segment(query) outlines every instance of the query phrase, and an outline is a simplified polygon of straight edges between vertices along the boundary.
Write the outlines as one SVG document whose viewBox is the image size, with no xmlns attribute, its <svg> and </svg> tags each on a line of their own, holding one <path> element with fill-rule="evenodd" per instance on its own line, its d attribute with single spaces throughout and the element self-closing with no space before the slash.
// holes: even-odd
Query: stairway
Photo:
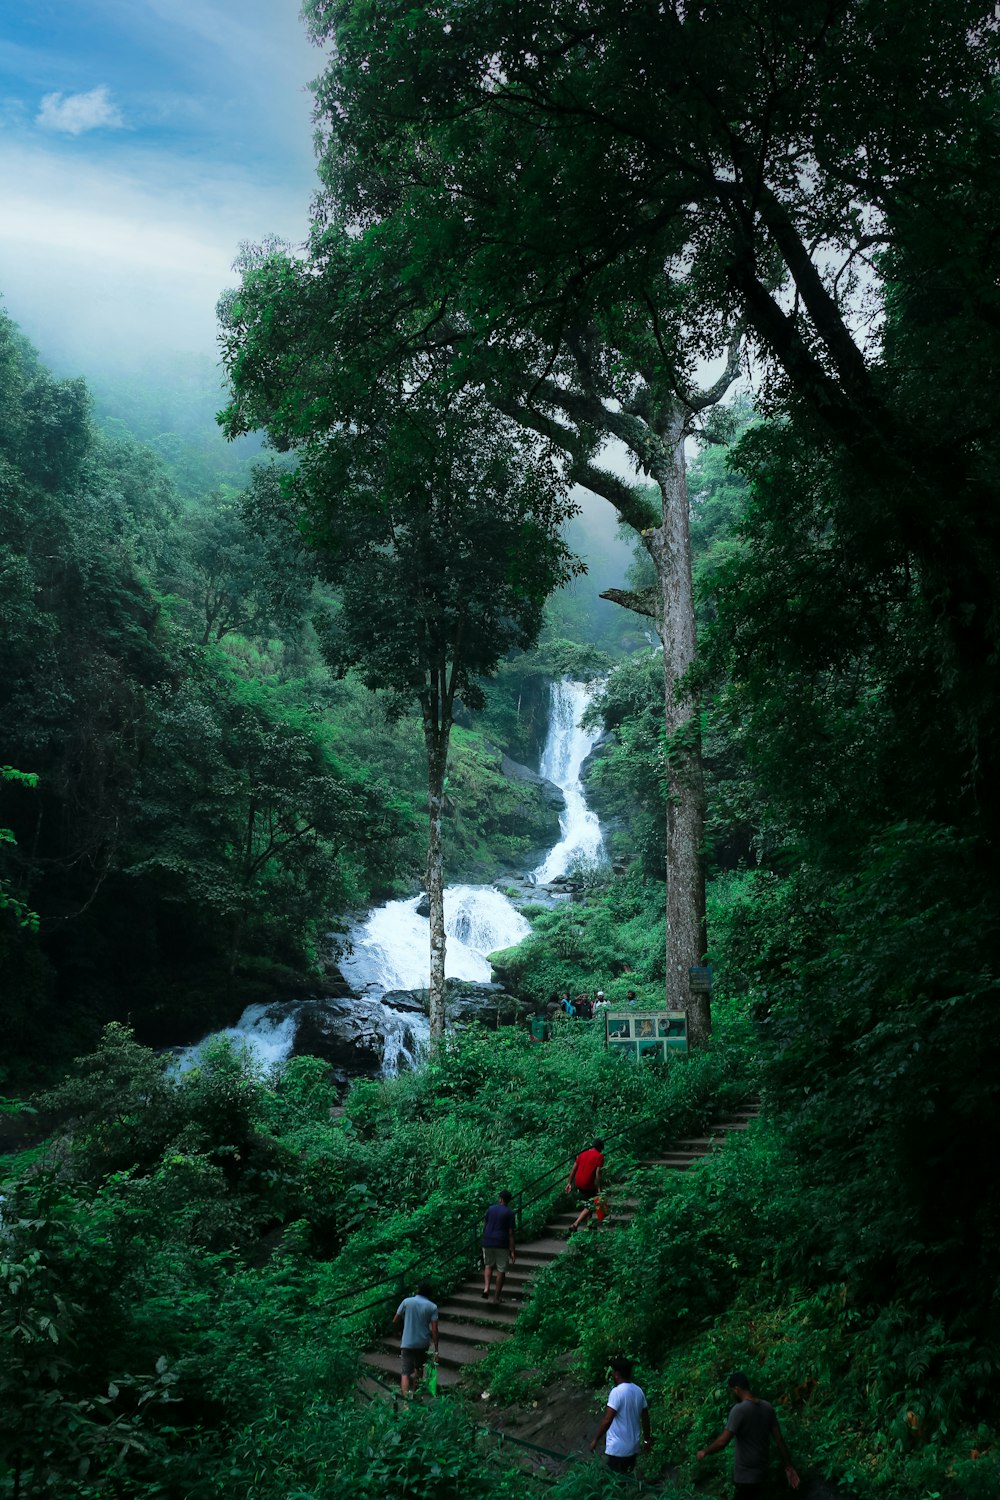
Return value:
<svg viewBox="0 0 1000 1500">
<path fill-rule="evenodd" d="M 439 1303 L 438 1389 L 458 1386 L 464 1371 L 484 1358 L 492 1346 L 507 1339 L 528 1296 L 535 1276 L 566 1250 L 570 1227 L 579 1212 L 572 1207 L 553 1214 L 540 1238 L 517 1246 L 516 1261 L 505 1277 L 501 1304 L 482 1299 L 482 1270 L 470 1275 L 456 1290 Z M 729 1134 L 746 1130 L 760 1112 L 755 1104 L 733 1112 L 709 1127 L 709 1134 L 678 1140 L 669 1152 L 639 1161 L 640 1171 L 688 1170 L 724 1143 Z M 399 1378 L 399 1333 L 388 1334 L 362 1356 L 362 1366 L 377 1378 L 360 1378 L 359 1391 L 368 1396 L 385 1394 L 385 1384 L 395 1385 Z M 626 1182 L 605 1191 L 610 1211 L 599 1229 L 592 1218 L 591 1232 L 606 1232 L 628 1224 L 640 1206 L 631 1193 L 635 1182 Z"/>
</svg>

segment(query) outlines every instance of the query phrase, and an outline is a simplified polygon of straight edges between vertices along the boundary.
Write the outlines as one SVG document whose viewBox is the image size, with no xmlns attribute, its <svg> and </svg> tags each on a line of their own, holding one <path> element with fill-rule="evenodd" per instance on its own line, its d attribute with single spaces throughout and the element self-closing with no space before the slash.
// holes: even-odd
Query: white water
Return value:
<svg viewBox="0 0 1000 1500">
<path fill-rule="evenodd" d="M 391 902 L 371 912 L 365 922 L 352 929 L 349 949 L 338 965 L 344 977 L 356 992 L 422 989 L 429 987 L 430 921 L 416 912 L 422 896 Z M 489 984 L 493 977 L 487 954 L 519 943 L 530 932 L 530 924 L 501 892 L 490 886 L 456 885 L 445 889 L 446 977 Z"/>
<path fill-rule="evenodd" d="M 580 775 L 583 764 L 599 738 L 600 730 L 583 730 L 580 721 L 590 701 L 591 691 L 583 684 L 565 678 L 551 685 L 550 727 L 539 773 L 560 787 L 565 797 L 565 807 L 560 816 L 562 837 L 534 872 L 535 882 L 547 883 L 576 869 L 604 863 L 606 856 L 598 817 L 587 807 Z"/>
<path fill-rule="evenodd" d="M 204 1048 L 210 1043 L 221 1039 L 229 1041 L 237 1052 L 245 1053 L 254 1064 L 265 1070 L 285 1060 L 290 1053 L 294 1040 L 296 1021 L 294 1014 L 289 1012 L 279 1015 L 269 1014 L 272 1008 L 264 1004 L 254 1004 L 246 1009 L 235 1026 L 215 1033 L 196 1045 L 183 1049 L 178 1053 L 175 1068 L 181 1074 L 201 1063 Z"/>
<path fill-rule="evenodd" d="M 415 1067 L 427 1054 L 430 1038 L 429 1021 L 426 1015 L 411 1013 L 401 1013 L 383 1005 L 380 1009 L 380 1028 L 385 1037 L 382 1071 L 385 1076 L 395 1076 L 402 1069 Z"/>
<path fill-rule="evenodd" d="M 419 896 L 378 907 L 351 930 L 338 966 L 357 999 L 353 1004 L 363 1028 L 385 1037 L 382 1072 L 389 1075 L 416 1063 L 426 1052 L 430 1034 L 426 1015 L 385 1004 L 382 997 L 393 990 L 425 990 L 429 984 L 430 921 L 415 911 L 423 898 Z M 587 808 L 579 772 L 599 735 L 578 725 L 591 696 L 585 685 L 565 679 L 552 685 L 550 724 L 539 773 L 562 789 L 566 805 L 560 819 L 562 837 L 531 877 L 541 884 L 580 867 L 604 862 L 605 856 L 598 818 Z M 446 977 L 488 984 L 494 976 L 487 955 L 522 942 L 531 926 L 504 894 L 492 886 L 460 884 L 445 889 Z M 198 1065 L 207 1042 L 224 1036 L 264 1069 L 285 1060 L 293 1049 L 299 1006 L 254 1005 L 247 1008 L 236 1025 L 178 1053 L 177 1068 L 180 1073 Z"/>
</svg>

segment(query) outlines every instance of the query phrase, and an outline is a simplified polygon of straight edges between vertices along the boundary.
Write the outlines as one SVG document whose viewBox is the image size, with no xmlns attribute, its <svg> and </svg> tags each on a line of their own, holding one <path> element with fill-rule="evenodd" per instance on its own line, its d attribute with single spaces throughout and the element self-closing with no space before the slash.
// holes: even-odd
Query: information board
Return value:
<svg viewBox="0 0 1000 1500">
<path fill-rule="evenodd" d="M 671 1052 L 687 1053 L 687 1014 L 683 1011 L 614 1010 L 609 1008 L 604 1011 L 606 1031 L 606 1044 L 611 1051 L 639 1060 L 652 1057 L 664 1060 Z"/>
</svg>

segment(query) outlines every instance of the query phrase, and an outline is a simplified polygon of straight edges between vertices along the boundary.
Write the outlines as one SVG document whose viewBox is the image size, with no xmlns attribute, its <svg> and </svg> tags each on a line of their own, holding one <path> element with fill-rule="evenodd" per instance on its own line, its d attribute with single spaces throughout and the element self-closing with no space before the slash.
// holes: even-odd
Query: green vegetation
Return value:
<svg viewBox="0 0 1000 1500">
<path fill-rule="evenodd" d="M 309 0 L 306 21 L 331 60 L 316 87 L 321 186 L 305 255 L 251 253 L 223 311 L 235 433 L 266 426 L 279 454 L 251 477 L 144 392 L 126 404 L 96 422 L 85 384 L 51 377 L 8 320 L 0 321 L 0 941 L 12 1079 L 55 1079 L 39 1118 L 50 1136 L 6 1162 L 0 1254 L 0 1487 L 8 1494 L 325 1500 L 336 1493 L 507 1496 L 515 1481 L 462 1406 L 368 1411 L 352 1401 L 357 1353 L 417 1266 L 448 1288 L 486 1200 L 572 1152 L 599 1122 L 628 1168 L 646 1118 L 667 1139 L 753 1092 L 764 1123 L 694 1172 L 640 1185 L 641 1211 L 626 1234 L 585 1237 L 545 1275 L 515 1335 L 483 1368 L 496 1396 L 518 1401 L 560 1382 L 600 1396 L 609 1353 L 634 1353 L 654 1411 L 654 1471 L 677 1496 L 723 1493 L 724 1461 L 694 1473 L 690 1456 L 725 1416 L 724 1371 L 739 1363 L 778 1404 L 801 1468 L 861 1500 L 992 1500 L 1000 1482 L 1000 1199 L 994 1162 L 1000 979 L 1000 518 L 997 89 L 1000 34 L 985 0 L 671 3 Z M 705 864 L 715 1032 L 688 1060 L 636 1070 L 609 1056 L 586 1025 L 560 1021 L 548 1047 L 514 1033 L 453 1035 L 426 1068 L 350 1089 L 339 1117 L 324 1066 L 303 1058 L 266 1080 L 221 1046 L 178 1080 L 119 1023 L 157 1044 L 202 1031 L 249 999 L 320 981 L 323 931 L 337 914 L 419 882 L 428 797 L 422 721 L 399 706 L 425 686 L 429 655 L 398 647 L 461 613 L 448 589 L 505 586 L 486 691 L 443 692 L 457 727 L 447 786 L 437 779 L 454 874 L 491 873 L 545 842 L 546 817 L 498 763 L 539 753 L 552 675 L 603 679 L 593 711 L 609 732 L 590 784 L 609 826 L 613 873 L 588 877 L 559 910 L 532 909 L 532 936 L 498 963 L 525 999 L 568 988 L 652 1000 L 685 984 L 699 921 L 664 955 L 670 901 L 698 919 Z M 608 625 L 588 579 L 556 599 L 533 651 L 538 611 L 558 551 L 549 526 L 525 576 L 519 516 L 465 482 L 453 537 L 441 413 L 474 411 L 472 444 L 522 443 L 546 494 L 583 482 L 640 534 L 623 623 Z M 738 368 L 738 332 L 757 393 L 724 411 L 693 388 L 703 360 Z M 614 1492 L 595 1469 L 575 1468 L 551 1486 L 565 1500 Z M 394 423 L 397 402 L 430 422 L 419 462 Z M 642 632 L 654 584 L 665 659 L 646 651 Z M 636 461 L 633 476 L 611 468 L 610 436 Z"/>
<path fill-rule="evenodd" d="M 8 1489 L 19 1473 L 26 1494 L 49 1488 L 82 1499 L 125 1490 L 133 1497 L 330 1495 L 373 1440 L 389 1466 L 399 1433 L 413 1434 L 417 1470 L 434 1440 L 449 1445 L 434 1460 L 457 1481 L 479 1469 L 465 1453 L 466 1419 L 447 1408 L 430 1417 L 352 1414 L 356 1356 L 398 1295 L 398 1281 L 429 1274 L 442 1292 L 466 1273 L 483 1207 L 502 1182 L 516 1188 L 565 1160 L 596 1127 L 640 1141 L 639 1122 L 652 1122 L 654 1132 L 694 1128 L 721 1097 L 738 1098 L 745 1087 L 737 1048 L 716 1048 L 690 1064 L 632 1070 L 608 1055 L 592 1030 L 567 1022 L 554 1045 L 539 1050 L 522 1032 L 466 1033 L 416 1074 L 354 1086 L 341 1119 L 329 1117 L 334 1097 L 321 1062 L 301 1058 L 267 1081 L 220 1043 L 193 1072 L 171 1080 L 165 1063 L 116 1026 L 41 1105 L 73 1119 L 72 1136 L 7 1162 L 3 1256 L 4 1408 L 0 1423 L 0 1456 Z M 505 1493 L 492 1468 L 478 1480 L 483 1494 Z M 544 1199 L 531 1208 L 525 1227 L 540 1224 L 548 1204 Z"/>
<path fill-rule="evenodd" d="M 275 463 L 258 469 L 242 496 L 213 488 L 182 499 L 172 470 L 131 438 L 98 427 L 84 382 L 54 380 L 9 320 L 0 320 L 0 468 L 0 716 L 0 828 L 0 959 L 4 974 L 9 1065 L 20 1078 L 59 1068 L 109 1020 L 130 1017 L 145 1038 L 161 1045 L 189 1040 L 233 1019 L 247 1002 L 318 984 L 324 934 L 341 913 L 381 895 L 413 892 L 423 879 L 427 793 L 420 725 L 391 692 L 371 692 L 354 676 L 335 682 L 321 657 L 314 620 L 328 620 L 334 603 L 295 535 L 275 512 L 282 471 Z M 449 875 L 488 877 L 553 841 L 555 817 L 528 787 L 502 777 L 499 756 L 469 723 L 456 746 L 446 818 Z"/>
</svg>

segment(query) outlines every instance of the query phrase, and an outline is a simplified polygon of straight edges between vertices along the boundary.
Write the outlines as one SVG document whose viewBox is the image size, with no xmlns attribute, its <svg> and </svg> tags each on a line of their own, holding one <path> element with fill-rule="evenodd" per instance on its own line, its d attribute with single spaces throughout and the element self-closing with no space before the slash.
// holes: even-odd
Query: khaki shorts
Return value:
<svg viewBox="0 0 1000 1500">
<path fill-rule="evenodd" d="M 495 1247 L 484 1247 L 483 1254 L 484 1266 L 496 1268 L 501 1273 L 506 1273 L 509 1265 L 510 1253 L 507 1248 Z"/>
</svg>

